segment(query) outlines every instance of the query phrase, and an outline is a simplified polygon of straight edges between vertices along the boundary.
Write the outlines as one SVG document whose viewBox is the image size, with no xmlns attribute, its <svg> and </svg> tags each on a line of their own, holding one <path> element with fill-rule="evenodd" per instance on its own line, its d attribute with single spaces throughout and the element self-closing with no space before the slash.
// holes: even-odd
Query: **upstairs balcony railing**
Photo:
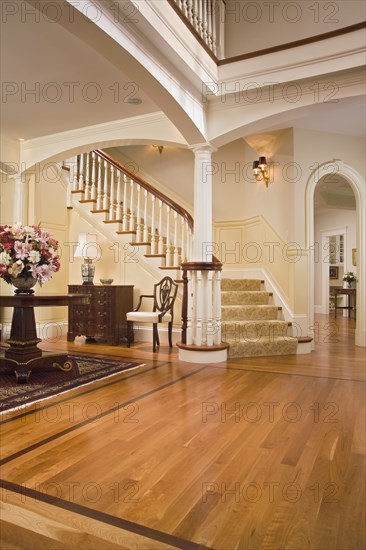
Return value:
<svg viewBox="0 0 366 550">
<path fill-rule="evenodd" d="M 190 29 L 203 44 L 208 51 L 213 54 L 216 59 L 222 59 L 224 56 L 224 24 L 225 0 L 168 0 L 172 6 L 184 19 Z"/>
</svg>

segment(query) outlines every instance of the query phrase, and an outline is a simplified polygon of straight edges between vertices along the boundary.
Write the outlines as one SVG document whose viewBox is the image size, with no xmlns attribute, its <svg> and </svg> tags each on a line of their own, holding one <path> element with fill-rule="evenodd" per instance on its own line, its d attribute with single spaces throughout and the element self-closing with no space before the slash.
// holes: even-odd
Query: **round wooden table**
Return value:
<svg viewBox="0 0 366 550">
<path fill-rule="evenodd" d="M 66 371 L 72 370 L 74 366 L 72 359 L 65 353 L 54 353 L 42 352 L 37 345 L 42 341 L 37 336 L 34 308 L 39 307 L 67 306 L 71 303 L 76 304 L 89 304 L 89 299 L 88 295 L 79 294 L 54 295 L 15 294 L 11 296 L 0 296 L 0 307 L 14 307 L 13 312 L 10 337 L 6 342 L 11 346 L 0 355 L 0 369 L 11 369 L 15 374 L 18 383 L 28 382 L 32 369 L 48 370 L 56 368 Z"/>
</svg>

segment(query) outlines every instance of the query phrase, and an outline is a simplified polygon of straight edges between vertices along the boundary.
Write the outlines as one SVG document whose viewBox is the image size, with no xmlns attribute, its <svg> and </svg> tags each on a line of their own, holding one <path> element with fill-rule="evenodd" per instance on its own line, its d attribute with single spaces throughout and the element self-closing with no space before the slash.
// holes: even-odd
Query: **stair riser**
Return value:
<svg viewBox="0 0 366 550">
<path fill-rule="evenodd" d="M 236 292 L 231 291 L 227 292 L 222 292 L 221 298 L 222 300 L 222 305 L 268 305 L 271 299 L 271 294 L 266 292 L 244 291 L 240 291 Z"/>
<path fill-rule="evenodd" d="M 262 337 L 268 336 L 271 337 L 276 336 L 276 337 L 280 336 L 284 337 L 291 336 L 291 327 L 287 326 L 275 326 L 271 325 L 255 326 L 239 327 L 241 326 L 232 327 L 234 326 L 226 326 L 224 322 L 222 325 L 222 337 L 224 341 L 227 341 L 228 339 L 237 341 L 256 340 Z"/>
<path fill-rule="evenodd" d="M 221 291 L 260 291 L 262 287 L 262 283 L 260 280 L 242 279 L 222 279 L 221 284 Z"/>
<path fill-rule="evenodd" d="M 297 340 L 293 339 L 285 339 L 280 342 L 263 339 L 256 342 L 239 342 L 241 343 L 230 342 L 229 355 L 230 358 L 241 357 L 253 357 L 277 355 L 289 355 L 296 354 L 297 346 Z"/>
<path fill-rule="evenodd" d="M 278 307 L 276 306 L 232 306 L 222 306 L 222 321 L 232 321 L 232 322 L 236 320 L 240 321 L 249 320 L 273 320 L 278 318 Z"/>
</svg>

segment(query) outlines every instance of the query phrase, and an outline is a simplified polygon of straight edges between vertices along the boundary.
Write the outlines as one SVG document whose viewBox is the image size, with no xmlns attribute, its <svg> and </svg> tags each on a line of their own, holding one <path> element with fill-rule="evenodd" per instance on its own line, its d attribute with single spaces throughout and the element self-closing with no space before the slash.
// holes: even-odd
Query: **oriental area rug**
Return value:
<svg viewBox="0 0 366 550">
<path fill-rule="evenodd" d="M 141 366 L 141 364 L 120 360 L 103 359 L 70 354 L 69 357 L 73 359 L 75 363 L 75 367 L 70 371 L 63 371 L 55 369 L 44 371 L 35 369 L 33 370 L 27 383 L 17 384 L 16 379 L 14 374 L 9 372 L 0 372 L 0 412 L 8 411 L 12 409 L 24 406 L 86 384 Z"/>
</svg>

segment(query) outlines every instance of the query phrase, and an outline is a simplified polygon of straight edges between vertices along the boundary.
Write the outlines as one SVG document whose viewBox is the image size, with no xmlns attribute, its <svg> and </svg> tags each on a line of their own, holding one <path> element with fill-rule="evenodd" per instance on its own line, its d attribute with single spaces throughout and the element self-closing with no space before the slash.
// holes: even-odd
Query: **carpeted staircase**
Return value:
<svg viewBox="0 0 366 550">
<path fill-rule="evenodd" d="M 263 284 L 262 280 L 240 279 L 222 279 L 221 284 L 222 312 L 222 340 L 230 344 L 229 353 L 229 358 L 296 354 L 298 339 L 291 336 L 291 324 L 279 318 L 281 314 L 281 308 L 271 303 L 273 294 L 263 290 Z"/>
</svg>

